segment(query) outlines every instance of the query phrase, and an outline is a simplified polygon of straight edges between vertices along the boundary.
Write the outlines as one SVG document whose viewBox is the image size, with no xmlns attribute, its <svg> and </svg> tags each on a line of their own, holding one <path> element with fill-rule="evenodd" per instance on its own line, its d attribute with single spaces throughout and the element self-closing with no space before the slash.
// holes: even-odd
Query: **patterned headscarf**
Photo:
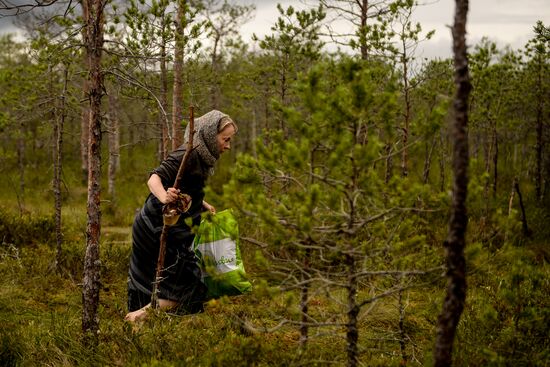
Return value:
<svg viewBox="0 0 550 367">
<path fill-rule="evenodd" d="M 213 110 L 195 119 L 194 124 L 195 133 L 193 139 L 193 147 L 198 153 L 202 159 L 208 166 L 213 167 L 220 154 L 218 147 L 217 140 L 218 128 L 220 120 L 228 115 L 216 110 Z M 184 138 L 184 144 L 186 147 L 189 139 L 189 124 L 188 124 L 185 131 Z"/>
</svg>

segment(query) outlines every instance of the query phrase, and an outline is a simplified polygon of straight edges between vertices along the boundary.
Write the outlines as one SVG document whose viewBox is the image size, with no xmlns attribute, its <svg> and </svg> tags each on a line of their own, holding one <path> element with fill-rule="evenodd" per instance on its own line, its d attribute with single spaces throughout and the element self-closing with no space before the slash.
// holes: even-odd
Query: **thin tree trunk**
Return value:
<svg viewBox="0 0 550 367">
<path fill-rule="evenodd" d="M 24 195 L 25 189 L 25 153 L 26 149 L 25 140 L 25 133 L 24 124 L 20 122 L 19 127 L 19 135 L 17 139 L 17 156 L 19 179 L 19 191 L 23 199 L 26 196 Z"/>
<path fill-rule="evenodd" d="M 85 77 L 82 83 L 83 99 L 83 103 L 81 107 L 81 123 L 80 146 L 80 150 L 82 182 L 87 182 L 88 176 L 88 144 L 89 136 L 90 114 L 90 107 L 89 95 L 90 83 L 89 78 Z M 82 7 L 82 16 L 84 20 L 89 18 L 88 0 L 81 1 Z M 90 70 L 89 59 L 87 55 L 84 55 L 83 62 L 85 70 Z M 85 43 L 88 38 L 87 28 L 83 26 L 82 33 L 82 37 Z"/>
<path fill-rule="evenodd" d="M 510 219 L 512 214 L 513 204 L 515 193 L 515 186 L 513 185 L 508 204 L 508 212 L 507 216 L 509 220 Z M 509 230 L 507 229 L 505 232 L 504 241 L 502 242 L 507 243 L 509 234 Z M 514 178 L 514 184 L 515 182 L 516 178 L 515 180 Z"/>
<path fill-rule="evenodd" d="M 109 95 L 109 118 L 110 122 L 109 131 L 109 154 L 108 177 L 108 193 L 111 198 L 114 199 L 116 190 L 115 188 L 116 174 L 118 172 L 120 165 L 120 140 L 119 133 L 118 106 L 117 96 L 115 94 L 115 89 Z"/>
<path fill-rule="evenodd" d="M 61 190 L 62 156 L 64 123 L 66 115 L 66 100 L 68 77 L 68 65 L 65 65 L 64 74 L 64 81 L 62 93 L 59 99 L 59 106 L 56 110 L 56 117 L 54 123 L 54 135 L 55 143 L 53 159 L 54 157 L 54 172 L 53 187 L 54 197 L 55 219 L 56 247 L 55 267 L 57 272 L 60 272 L 62 259 L 62 248 L 63 236 L 61 228 L 62 201 Z"/>
<path fill-rule="evenodd" d="M 183 130 L 182 126 L 183 114 L 183 74 L 184 44 L 183 38 L 184 36 L 184 25 L 186 9 L 187 4 L 186 0 L 180 0 L 178 3 L 178 9 L 177 16 L 175 20 L 176 30 L 175 38 L 174 65 L 173 99 L 172 110 L 172 150 L 177 149 L 183 142 Z"/>
<path fill-rule="evenodd" d="M 302 276 L 302 281 L 304 281 L 304 285 L 301 287 L 300 304 L 301 317 L 300 334 L 300 347 L 304 349 L 308 341 L 308 334 L 309 330 L 308 326 L 309 318 L 308 314 L 309 292 L 310 284 L 305 282 L 309 277 L 309 258 L 311 255 L 311 249 L 307 248 L 303 261 Z"/>
<path fill-rule="evenodd" d="M 493 183 L 492 187 L 493 191 L 493 197 L 496 198 L 497 191 L 498 169 L 498 158 L 499 152 L 498 137 L 496 129 L 496 122 L 494 123 L 493 136 L 493 144 L 494 148 L 493 155 Z"/>
<path fill-rule="evenodd" d="M 538 89 L 537 98 L 537 106 L 536 129 L 536 163 L 535 182 L 535 186 L 536 200 L 541 202 L 542 196 L 542 186 L 543 144 L 543 120 L 542 115 L 543 109 L 542 80 L 542 66 L 539 60 L 539 66 L 537 84 Z"/>
<path fill-rule="evenodd" d="M 440 140 L 440 157 L 439 161 L 440 185 L 440 192 L 441 192 L 445 191 L 446 179 L 445 171 L 446 167 L 445 161 L 446 157 L 446 151 L 445 140 L 443 135 L 443 131 L 441 131 Z"/>
<path fill-rule="evenodd" d="M 437 142 L 436 143 L 436 138 L 434 137 L 431 144 L 427 149 L 423 172 L 423 183 L 428 184 L 431 167 L 431 162 L 434 149 L 435 146 Z"/>
<path fill-rule="evenodd" d="M 484 205 L 484 214 L 486 218 L 489 214 L 489 193 L 490 173 L 491 159 L 493 148 L 493 140 L 489 138 L 488 128 L 486 127 L 484 130 L 484 155 L 485 169 L 486 179 L 484 179 L 483 201 Z"/>
<path fill-rule="evenodd" d="M 81 168 L 82 178 L 83 182 L 87 182 L 88 170 L 88 146 L 89 134 L 90 116 L 90 112 L 88 106 L 83 106 L 81 113 L 81 138 L 80 142 L 81 164 Z M 85 85 L 89 82 L 85 80 L 83 88 L 85 90 L 84 94 L 87 96 L 89 94 L 87 85 Z M 90 104 L 87 100 L 85 103 Z"/>
<path fill-rule="evenodd" d="M 290 57 L 288 51 L 282 55 L 281 59 L 280 80 L 280 101 L 282 106 L 285 107 L 287 106 L 287 96 L 288 82 L 287 82 L 289 71 Z M 282 132 L 284 137 L 288 139 L 288 131 L 284 117 L 283 112 L 277 114 L 279 121 L 279 127 Z"/>
<path fill-rule="evenodd" d="M 401 166 L 402 174 L 404 177 L 408 176 L 408 148 L 407 146 L 409 138 L 409 134 L 411 114 L 411 106 L 408 73 L 407 55 L 406 48 L 405 40 L 404 36 L 402 41 L 403 45 L 403 54 L 402 58 L 403 70 L 403 79 L 404 87 L 403 91 L 405 100 L 405 107 L 404 122 L 402 143 L 403 143 L 402 159 Z"/>
<path fill-rule="evenodd" d="M 386 160 L 385 161 L 385 183 L 388 184 L 393 174 L 393 162 L 392 157 L 393 159 L 392 150 L 392 146 L 391 142 L 388 142 L 385 147 Z"/>
<path fill-rule="evenodd" d="M 522 196 L 517 178 L 514 183 L 514 187 L 518 195 L 522 217 L 522 226 L 523 234 L 526 236 L 530 236 L 531 232 L 527 224 L 527 222 L 524 204 L 522 198 Z"/>
<path fill-rule="evenodd" d="M 253 117 L 250 132 L 250 138 L 252 154 L 255 159 L 257 159 L 256 138 L 257 140 L 257 126 L 258 122 L 257 119 L 256 106 L 254 106 L 252 111 Z"/>
<path fill-rule="evenodd" d="M 471 131 L 470 135 L 471 137 L 471 141 L 473 142 L 472 155 L 476 160 L 479 158 L 479 147 L 480 141 L 479 143 L 480 138 L 479 137 L 479 133 L 476 131 Z"/>
<path fill-rule="evenodd" d="M 85 40 L 86 52 L 88 58 L 90 87 L 89 91 L 90 113 L 90 123 L 88 147 L 88 192 L 87 207 L 86 252 L 84 262 L 84 271 L 82 296 L 83 300 L 83 309 L 82 326 L 83 332 L 93 337 L 94 344 L 96 343 L 99 330 L 99 321 L 98 314 L 100 283 L 100 269 L 99 246 L 101 221 L 100 202 L 101 138 L 101 100 L 103 93 L 103 75 L 101 67 L 101 61 L 103 41 L 103 16 L 104 0 L 84 0 L 83 5 L 86 9 L 85 28 L 86 36 Z"/>
<path fill-rule="evenodd" d="M 213 80 L 212 81 L 213 88 L 211 94 L 211 104 L 213 109 L 218 109 L 219 101 L 219 89 L 218 72 L 219 68 L 218 63 L 218 56 L 217 51 L 221 36 L 215 29 L 216 33 L 216 37 L 214 38 L 214 42 L 213 49 L 211 57 L 211 71 Z"/>
<path fill-rule="evenodd" d="M 161 83 L 160 100 L 163 111 L 160 111 L 159 116 L 159 131 L 160 137 L 158 153 L 158 160 L 160 162 L 166 158 L 168 154 L 168 145 L 169 141 L 168 124 L 166 113 L 168 109 L 168 77 L 166 65 L 167 54 L 166 53 L 166 43 L 165 30 L 163 30 L 161 49 L 161 56 L 160 65 L 161 75 L 160 73 Z"/>
<path fill-rule="evenodd" d="M 368 49 L 366 33 L 369 2 L 368 0 L 362 0 L 362 3 L 360 5 L 361 10 L 360 21 L 360 45 L 361 59 L 366 60 L 368 59 Z"/>
<path fill-rule="evenodd" d="M 347 319 L 346 330 L 347 352 L 347 367 L 356 367 L 358 364 L 358 316 L 360 309 L 356 299 L 357 289 L 358 284 L 355 272 L 356 267 L 356 263 L 354 255 L 350 253 L 351 254 L 346 254 L 346 265 L 348 273 L 347 286 Z"/>
<path fill-rule="evenodd" d="M 468 218 L 466 208 L 468 177 L 468 138 L 467 134 L 468 112 L 468 100 L 471 88 L 469 77 L 465 38 L 468 7 L 468 0 L 455 0 L 455 21 L 452 29 L 455 72 L 455 83 L 457 89 L 454 104 L 455 117 L 452 132 L 454 142 L 453 149 L 453 167 L 454 175 L 452 203 L 448 237 L 444 244 L 446 250 L 447 276 L 447 287 L 445 300 L 437 324 L 437 331 L 434 354 L 434 367 L 452 366 L 452 349 L 456 331 L 464 306 L 466 294 L 466 264 L 464 255 L 465 237 Z"/>
<path fill-rule="evenodd" d="M 404 327 L 405 313 L 405 308 L 403 300 L 403 290 L 401 289 L 398 293 L 398 299 L 399 321 L 399 341 L 401 353 L 401 359 L 400 366 L 406 366 L 408 359 L 406 352 L 406 335 Z"/>
</svg>

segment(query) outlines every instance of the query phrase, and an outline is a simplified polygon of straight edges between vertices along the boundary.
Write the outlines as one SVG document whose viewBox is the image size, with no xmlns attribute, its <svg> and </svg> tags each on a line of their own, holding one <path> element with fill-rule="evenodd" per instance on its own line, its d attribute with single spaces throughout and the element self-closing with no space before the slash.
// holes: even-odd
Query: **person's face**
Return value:
<svg viewBox="0 0 550 367">
<path fill-rule="evenodd" d="M 217 134 L 217 140 L 219 153 L 221 154 L 227 151 L 231 148 L 230 143 L 232 138 L 235 134 L 235 129 L 233 125 L 229 123 L 222 131 Z"/>
</svg>

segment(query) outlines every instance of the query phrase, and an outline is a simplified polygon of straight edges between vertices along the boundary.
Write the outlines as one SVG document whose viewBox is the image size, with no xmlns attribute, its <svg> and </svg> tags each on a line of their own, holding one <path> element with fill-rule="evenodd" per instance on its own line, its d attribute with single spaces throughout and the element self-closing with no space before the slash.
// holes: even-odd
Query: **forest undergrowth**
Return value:
<svg viewBox="0 0 550 367">
<path fill-rule="evenodd" d="M 20 212 L 14 198 L 6 199 L 0 210 L 0 229 L 3 236 L 0 253 L 0 366 L 85 366 L 92 365 L 127 366 L 265 366 L 342 365 L 346 363 L 345 331 L 342 326 L 325 326 L 311 329 L 307 347 L 300 347 L 298 326 L 291 322 L 299 319 L 298 291 L 278 291 L 278 280 L 258 259 L 258 246 L 241 240 L 244 263 L 255 290 L 247 295 L 208 301 L 204 313 L 190 316 L 163 314 L 154 315 L 142 325 L 131 325 L 123 321 L 126 310 L 126 280 L 131 243 L 130 226 L 134 203 L 112 210 L 106 205 L 102 234 L 101 253 L 100 335 L 97 347 L 90 349 L 81 338 L 81 287 L 84 250 L 84 220 L 74 216 L 79 212 L 78 193 L 66 201 L 76 200 L 64 210 L 64 240 L 61 273 L 55 271 L 54 221 L 44 208 L 35 211 L 32 204 L 26 205 L 27 210 Z M 548 295 L 550 291 L 548 211 L 528 204 L 527 211 L 532 234 L 529 238 L 522 235 L 517 220 L 511 229 L 502 223 L 477 217 L 470 220 L 467 249 L 468 279 L 467 301 L 455 344 L 456 366 L 549 366 L 550 352 L 547 326 L 550 322 Z M 439 278 L 408 289 L 402 293 L 402 312 L 398 306 L 397 296 L 384 297 L 361 310 L 359 317 L 359 352 L 361 363 L 366 366 L 399 366 L 405 360 L 408 365 L 430 365 L 437 318 L 444 293 L 445 280 L 442 273 Z M 339 297 L 344 301 L 345 294 L 311 294 L 309 308 L 311 317 L 339 322 L 337 305 L 332 298 Z M 434 254 L 443 255 L 442 244 L 446 231 L 446 221 L 440 216 L 427 222 L 430 228 L 415 228 L 418 233 L 427 233 L 425 246 L 432 248 Z M 378 288 L 385 289 L 388 279 L 381 279 L 359 287 L 358 297 L 366 297 Z M 257 235 L 256 230 L 243 219 L 240 232 L 244 237 Z"/>
</svg>

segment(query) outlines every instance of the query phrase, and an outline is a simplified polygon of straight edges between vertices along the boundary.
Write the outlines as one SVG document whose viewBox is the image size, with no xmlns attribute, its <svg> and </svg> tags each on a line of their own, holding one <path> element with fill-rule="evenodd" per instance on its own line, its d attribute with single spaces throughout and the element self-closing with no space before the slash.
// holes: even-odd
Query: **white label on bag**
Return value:
<svg viewBox="0 0 550 367">
<path fill-rule="evenodd" d="M 225 239 L 203 244 L 199 244 L 197 248 L 200 252 L 204 263 L 208 270 L 209 267 L 215 267 L 215 273 L 224 273 L 238 269 L 236 259 L 236 244 L 231 238 L 225 238 Z M 208 274 L 204 274 L 204 276 L 208 276 Z"/>
</svg>

